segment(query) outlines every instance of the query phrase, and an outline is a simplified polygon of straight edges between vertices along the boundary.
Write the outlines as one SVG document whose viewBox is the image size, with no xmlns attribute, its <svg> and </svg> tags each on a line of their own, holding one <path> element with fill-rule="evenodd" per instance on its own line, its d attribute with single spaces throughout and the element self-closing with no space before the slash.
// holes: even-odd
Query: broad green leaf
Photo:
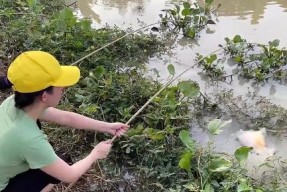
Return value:
<svg viewBox="0 0 287 192">
<path fill-rule="evenodd" d="M 64 19 L 65 20 L 69 20 L 73 18 L 73 13 L 72 9 L 65 7 L 67 8 L 64 8 L 61 12 L 60 18 Z"/>
<path fill-rule="evenodd" d="M 187 148 L 193 151 L 194 150 L 194 146 L 195 146 L 194 142 L 190 136 L 188 131 L 184 130 L 183 130 L 179 133 L 179 137 L 183 143 L 184 143 Z"/>
<path fill-rule="evenodd" d="M 238 43 L 243 41 L 240 35 L 236 35 L 233 39 L 233 41 L 234 43 Z"/>
<path fill-rule="evenodd" d="M 171 64 L 169 64 L 168 67 L 167 67 L 170 74 L 170 75 L 174 75 L 175 73 L 175 69 L 173 65 Z"/>
<path fill-rule="evenodd" d="M 210 163 L 208 167 L 210 171 L 215 172 L 222 172 L 227 170 L 230 169 L 231 165 L 231 162 L 227 160 L 222 158 L 223 159 L 218 159 L 214 160 L 211 162 Z"/>
<path fill-rule="evenodd" d="M 252 149 L 252 147 L 242 146 L 244 147 L 241 147 L 236 150 L 234 154 L 236 159 L 237 159 L 239 163 L 241 163 L 245 161 L 246 161 L 246 160 L 248 157 L 249 153 Z"/>
<path fill-rule="evenodd" d="M 222 130 L 221 129 L 225 127 L 227 125 L 231 123 L 232 121 L 231 119 L 227 121 L 223 121 L 220 119 L 215 119 L 209 122 L 207 127 L 210 133 L 215 135 L 219 134 Z"/>
<path fill-rule="evenodd" d="M 105 73 L 105 68 L 102 66 L 97 66 L 94 72 L 96 73 L 94 74 L 97 78 L 101 78 Z"/>
<path fill-rule="evenodd" d="M 62 19 L 59 19 L 57 22 L 56 26 L 56 30 L 60 32 L 65 32 L 67 28 L 66 22 Z"/>
<path fill-rule="evenodd" d="M 198 96 L 200 89 L 197 83 L 191 80 L 186 80 L 188 81 L 182 81 L 178 83 L 179 88 L 181 92 L 182 92 L 185 97 L 193 98 L 197 96 Z"/>
<path fill-rule="evenodd" d="M 187 171 L 189 171 L 191 167 L 191 161 L 193 154 L 191 151 L 186 151 L 182 156 L 179 162 L 179 164 L 180 168 L 185 169 Z"/>
<path fill-rule="evenodd" d="M 191 28 L 188 28 L 186 36 L 191 37 L 189 38 L 194 38 L 196 34 L 195 28 L 193 27 L 189 27 Z"/>
<path fill-rule="evenodd" d="M 253 189 L 252 188 L 248 186 L 249 185 L 245 182 L 241 182 L 238 186 L 237 188 L 237 192 L 249 191 Z"/>
<path fill-rule="evenodd" d="M 206 62 L 209 64 L 213 63 L 217 58 L 217 55 L 215 54 L 211 54 L 213 55 L 209 55 L 211 56 L 206 58 Z"/>
<path fill-rule="evenodd" d="M 86 31 L 90 31 L 91 29 L 91 21 L 87 20 L 83 20 L 82 22 L 81 20 L 81 28 Z"/>
<path fill-rule="evenodd" d="M 270 47 L 278 47 L 280 42 L 280 40 L 276 39 L 271 42 L 268 42 Z"/>
<path fill-rule="evenodd" d="M 190 9 L 190 3 L 188 2 L 184 2 L 183 5 L 184 8 L 186 9 Z"/>
<path fill-rule="evenodd" d="M 187 16 L 191 14 L 191 10 L 189 9 L 183 9 L 181 13 L 183 16 Z"/>
</svg>

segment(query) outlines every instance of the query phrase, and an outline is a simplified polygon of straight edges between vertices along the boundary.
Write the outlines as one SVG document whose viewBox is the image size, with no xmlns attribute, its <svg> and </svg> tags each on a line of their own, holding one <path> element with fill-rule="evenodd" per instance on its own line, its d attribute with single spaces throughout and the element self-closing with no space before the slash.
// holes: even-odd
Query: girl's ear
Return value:
<svg viewBox="0 0 287 192">
<path fill-rule="evenodd" d="M 47 101 L 48 93 L 45 91 L 44 91 L 41 96 L 40 99 L 42 102 L 46 102 Z"/>
</svg>

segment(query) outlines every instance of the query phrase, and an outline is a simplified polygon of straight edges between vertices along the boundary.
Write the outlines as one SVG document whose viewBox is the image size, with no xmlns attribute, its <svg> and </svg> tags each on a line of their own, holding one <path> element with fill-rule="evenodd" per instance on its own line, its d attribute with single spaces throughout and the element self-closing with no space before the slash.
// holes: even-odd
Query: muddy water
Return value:
<svg viewBox="0 0 287 192">
<path fill-rule="evenodd" d="M 147 64 L 150 69 L 154 68 L 159 69 L 163 82 L 168 75 L 166 68 L 167 64 L 172 63 L 175 67 L 178 74 L 189 66 L 192 65 L 195 53 L 199 53 L 203 55 L 207 55 L 218 48 L 218 44 L 224 44 L 224 37 L 232 37 L 238 34 L 250 42 L 254 42 L 267 44 L 270 40 L 279 39 L 281 47 L 287 47 L 287 38 L 286 34 L 287 26 L 287 0 L 217 0 L 215 4 L 221 4 L 218 14 L 216 25 L 209 26 L 207 30 L 203 31 L 200 38 L 194 42 L 181 37 L 176 40 L 173 45 L 173 49 L 161 58 L 152 58 Z M 162 0 L 79 0 L 77 12 L 81 17 L 88 17 L 93 19 L 93 26 L 97 28 L 104 26 L 107 22 L 110 26 L 115 25 L 124 28 L 132 27 L 136 29 L 144 25 L 157 22 L 160 19 L 158 15 L 162 9 L 173 7 L 172 3 L 177 3 L 180 1 Z M 234 89 L 236 95 L 242 95 L 246 94 L 248 90 L 253 91 L 259 95 L 266 96 L 274 103 L 287 108 L 287 86 L 278 84 L 268 84 L 261 86 L 256 86 L 249 82 L 244 82 L 236 78 L 234 78 L 231 84 L 220 84 L 219 87 Z M 235 121 L 219 135 L 214 137 L 213 139 L 216 150 L 232 153 L 239 145 L 235 138 L 235 132 L 243 127 Z M 278 154 L 287 157 L 287 151 L 284 150 L 287 145 L 286 137 L 283 133 L 281 138 L 268 136 L 268 145 L 276 147 Z M 202 70 L 195 68 L 183 75 L 181 79 L 191 79 L 197 81 L 200 85 L 202 91 L 208 91 L 204 77 L 197 74 Z M 210 138 L 204 129 L 193 127 L 192 132 L 193 137 L 202 144 L 206 145 Z M 259 157 L 252 156 L 250 161 L 251 165 L 263 161 Z"/>
<path fill-rule="evenodd" d="M 168 55 L 163 56 L 163 60 L 152 59 L 149 64 L 150 68 L 154 67 L 160 70 L 163 80 L 167 75 L 166 64 L 173 63 L 179 73 L 187 67 L 193 64 L 194 54 L 197 52 L 206 55 L 217 49 L 217 45 L 224 43 L 224 37 L 232 37 L 238 34 L 250 42 L 267 43 L 271 40 L 280 39 L 280 45 L 283 47 L 287 46 L 286 30 L 287 30 L 287 14 L 287 1 L 283 0 L 274 0 L 276 1 L 262 0 L 258 1 L 252 0 L 217 0 L 215 4 L 221 4 L 218 14 L 218 20 L 216 25 L 210 25 L 209 28 L 201 33 L 201 37 L 195 43 L 184 38 L 180 38 L 174 43 L 174 47 Z M 150 24 L 158 21 L 161 9 L 173 7 L 172 3 L 180 2 L 179 1 L 161 0 L 104 0 L 82 0 L 78 2 L 78 14 L 90 18 L 94 20 L 93 25 L 97 28 L 105 25 L 106 23 L 110 25 L 116 25 L 125 28 L 132 27 L 136 29 L 145 24 Z M 284 98 L 287 94 L 287 90 L 285 86 L 275 85 L 254 86 L 249 83 L 245 83 L 236 79 L 232 82 L 232 87 L 236 87 L 236 93 L 246 93 L 247 87 L 249 87 L 253 90 L 264 96 L 268 96 L 274 103 L 279 104 L 287 108 L 287 99 Z M 199 69 L 195 69 L 187 73 L 181 78 L 186 79 L 192 79 L 197 81 L 201 84 L 201 88 L 204 89 L 204 79 L 198 75 Z"/>
</svg>

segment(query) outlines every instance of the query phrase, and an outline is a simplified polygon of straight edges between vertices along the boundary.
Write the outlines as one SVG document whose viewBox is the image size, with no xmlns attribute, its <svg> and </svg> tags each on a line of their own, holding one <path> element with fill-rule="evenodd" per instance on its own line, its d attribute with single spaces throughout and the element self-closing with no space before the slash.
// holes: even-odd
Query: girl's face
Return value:
<svg viewBox="0 0 287 192">
<path fill-rule="evenodd" d="M 46 100 L 46 104 L 50 107 L 56 107 L 59 103 L 61 99 L 62 95 L 64 91 L 64 87 L 53 87 L 53 92 L 51 93 L 45 93 L 47 94 L 46 97 L 47 95 Z"/>
</svg>

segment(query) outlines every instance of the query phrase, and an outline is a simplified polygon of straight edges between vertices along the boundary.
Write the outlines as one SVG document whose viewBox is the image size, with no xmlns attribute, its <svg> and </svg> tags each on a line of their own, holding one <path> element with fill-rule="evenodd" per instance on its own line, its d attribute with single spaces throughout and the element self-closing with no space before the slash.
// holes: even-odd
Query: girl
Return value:
<svg viewBox="0 0 287 192">
<path fill-rule="evenodd" d="M 119 136 L 125 133 L 129 126 L 122 123 L 109 123 L 92 119 L 75 113 L 60 110 L 55 108 L 58 104 L 61 98 L 64 88 L 76 84 L 80 77 L 80 72 L 78 68 L 74 66 L 61 66 L 55 57 L 46 52 L 38 51 L 29 51 L 21 54 L 12 62 L 8 69 L 7 78 L 3 76 L 0 80 L 0 88 L 4 89 L 12 86 L 14 90 L 14 94 L 6 99 L 0 106 L 0 191 L 7 192 L 43 192 L 50 191 L 53 185 L 61 181 L 68 182 L 74 182 L 83 174 L 87 171 L 96 160 L 106 158 L 111 149 L 111 145 L 110 141 L 104 141 L 95 146 L 88 156 L 72 165 L 68 164 L 56 155 L 46 136 L 39 128 L 39 119 L 68 127 L 104 132 Z"/>
</svg>

